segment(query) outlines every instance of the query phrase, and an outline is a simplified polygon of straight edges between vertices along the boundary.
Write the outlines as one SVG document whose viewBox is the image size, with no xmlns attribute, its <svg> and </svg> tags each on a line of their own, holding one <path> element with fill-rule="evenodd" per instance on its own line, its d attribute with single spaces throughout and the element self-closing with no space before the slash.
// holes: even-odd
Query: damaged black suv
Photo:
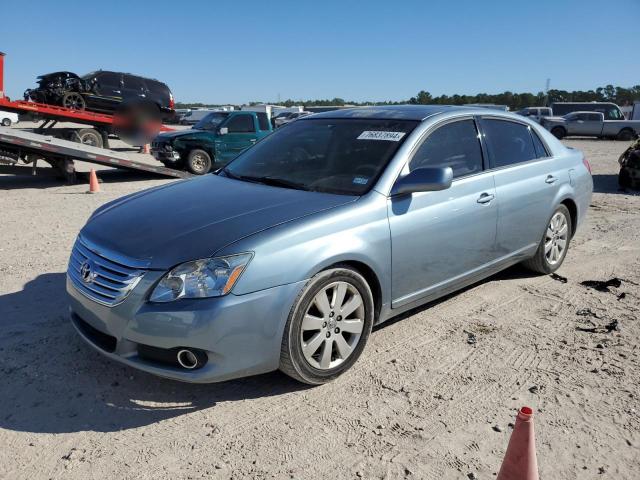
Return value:
<svg viewBox="0 0 640 480">
<path fill-rule="evenodd" d="M 174 115 L 174 98 L 167 85 L 156 80 L 125 73 L 99 70 L 80 77 L 74 73 L 65 71 L 51 73 L 37 77 L 38 88 L 26 90 L 24 96 L 26 100 L 53 105 L 57 105 L 72 109 L 108 113 L 114 113 L 123 103 L 136 102 L 156 105 L 164 117 Z"/>
</svg>

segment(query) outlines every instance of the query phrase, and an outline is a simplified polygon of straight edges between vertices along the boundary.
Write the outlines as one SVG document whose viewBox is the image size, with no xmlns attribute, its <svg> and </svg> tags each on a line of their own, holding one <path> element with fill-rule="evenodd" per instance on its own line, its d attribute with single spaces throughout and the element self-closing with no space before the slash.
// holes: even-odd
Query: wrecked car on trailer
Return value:
<svg viewBox="0 0 640 480">
<path fill-rule="evenodd" d="M 24 94 L 25 100 L 31 100 L 35 102 L 61 106 L 69 109 L 111 113 L 115 112 L 124 104 L 143 104 L 151 107 L 164 118 L 171 118 L 174 114 L 174 98 L 168 86 L 160 81 L 127 73 L 99 70 L 81 76 L 65 71 L 55 72 L 37 77 L 38 88 L 26 90 Z"/>
</svg>

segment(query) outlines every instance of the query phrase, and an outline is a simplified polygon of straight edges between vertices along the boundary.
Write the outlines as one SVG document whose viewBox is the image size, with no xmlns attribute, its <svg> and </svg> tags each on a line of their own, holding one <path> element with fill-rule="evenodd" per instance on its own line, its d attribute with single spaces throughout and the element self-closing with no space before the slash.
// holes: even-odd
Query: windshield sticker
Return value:
<svg viewBox="0 0 640 480">
<path fill-rule="evenodd" d="M 401 140 L 405 134 L 405 132 L 378 131 L 364 131 L 356 138 L 359 140 L 377 140 L 390 141 L 397 142 Z"/>
<path fill-rule="evenodd" d="M 354 177 L 352 182 L 353 184 L 362 185 L 366 185 L 368 182 L 368 178 L 366 177 Z"/>
</svg>

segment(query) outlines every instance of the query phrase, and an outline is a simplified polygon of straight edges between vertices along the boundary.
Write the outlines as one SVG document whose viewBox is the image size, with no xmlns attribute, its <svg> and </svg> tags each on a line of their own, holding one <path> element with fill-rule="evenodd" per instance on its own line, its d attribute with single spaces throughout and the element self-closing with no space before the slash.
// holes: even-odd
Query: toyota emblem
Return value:
<svg viewBox="0 0 640 480">
<path fill-rule="evenodd" d="M 95 266 L 91 260 L 85 260 L 82 264 L 80 270 L 80 274 L 83 282 L 88 284 L 92 283 L 96 276 L 95 270 Z"/>
</svg>

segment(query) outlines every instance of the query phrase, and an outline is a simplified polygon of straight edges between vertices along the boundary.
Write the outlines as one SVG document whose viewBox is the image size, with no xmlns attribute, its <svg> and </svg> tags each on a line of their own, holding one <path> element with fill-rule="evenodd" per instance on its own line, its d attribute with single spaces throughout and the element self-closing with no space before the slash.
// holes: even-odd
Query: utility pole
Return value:
<svg viewBox="0 0 640 480">
<path fill-rule="evenodd" d="M 550 78 L 547 78 L 545 88 L 544 106 L 548 106 L 548 92 L 550 88 Z"/>
</svg>

